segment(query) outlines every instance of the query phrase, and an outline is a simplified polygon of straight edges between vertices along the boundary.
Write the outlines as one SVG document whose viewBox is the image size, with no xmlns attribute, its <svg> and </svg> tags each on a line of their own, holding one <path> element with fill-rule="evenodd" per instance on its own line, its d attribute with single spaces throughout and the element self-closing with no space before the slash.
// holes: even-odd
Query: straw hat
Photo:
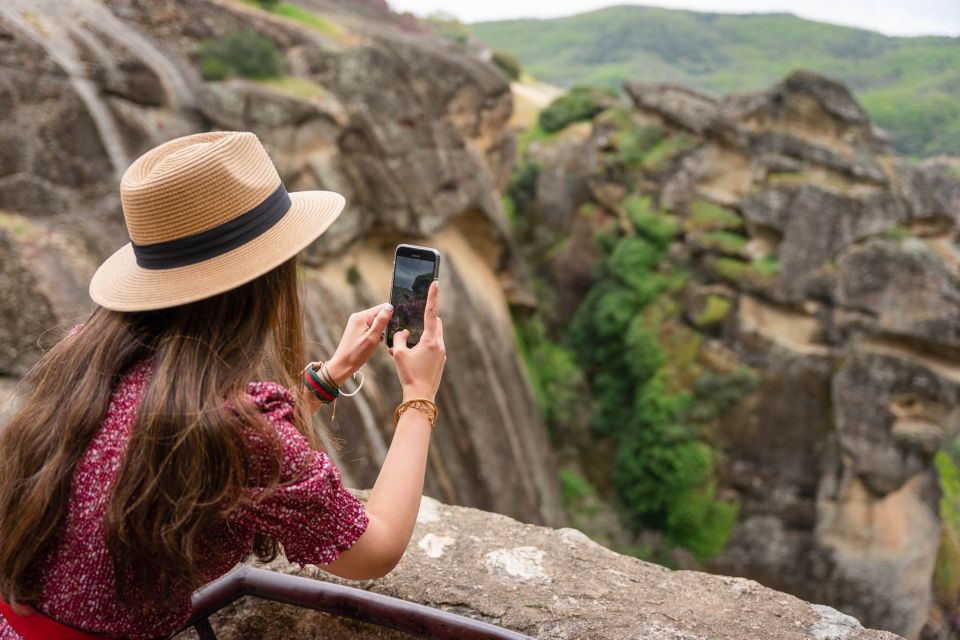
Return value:
<svg viewBox="0 0 960 640">
<path fill-rule="evenodd" d="M 145 153 L 128 168 L 121 181 L 121 198 L 126 225 L 132 242 L 119 249 L 98 268 L 89 286 L 90 298 L 103 307 L 120 311 L 140 311 L 179 305 L 209 297 L 242 285 L 288 260 L 320 236 L 340 214 L 345 204 L 343 196 L 326 190 L 287 193 L 272 162 L 255 134 L 247 132 L 214 132 L 187 136 L 169 141 Z"/>
</svg>

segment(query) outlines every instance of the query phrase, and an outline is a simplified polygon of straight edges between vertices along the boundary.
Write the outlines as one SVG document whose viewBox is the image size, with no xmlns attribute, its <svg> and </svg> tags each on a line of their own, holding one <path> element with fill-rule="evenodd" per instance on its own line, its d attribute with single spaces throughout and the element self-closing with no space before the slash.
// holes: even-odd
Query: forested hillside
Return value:
<svg viewBox="0 0 960 640">
<path fill-rule="evenodd" d="M 874 122 L 892 134 L 897 151 L 912 156 L 927 156 L 941 153 L 960 154 L 960 38 L 938 37 L 895 38 L 868 31 L 804 20 L 788 14 L 728 15 L 634 6 L 618 6 L 570 17 L 547 20 L 516 20 L 472 24 L 471 28 L 488 46 L 513 52 L 532 75 L 557 85 L 600 84 L 619 87 L 624 80 L 669 81 L 718 93 L 761 89 L 799 67 L 830 74 L 850 86 L 866 108 Z"/>
</svg>

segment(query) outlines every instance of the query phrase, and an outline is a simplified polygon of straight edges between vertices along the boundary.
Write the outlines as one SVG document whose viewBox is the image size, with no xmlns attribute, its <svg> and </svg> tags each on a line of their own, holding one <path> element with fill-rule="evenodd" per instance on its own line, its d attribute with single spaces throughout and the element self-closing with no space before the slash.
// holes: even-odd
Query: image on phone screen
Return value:
<svg viewBox="0 0 960 640">
<path fill-rule="evenodd" d="M 439 254 L 433 249 L 400 245 L 396 252 L 391 297 L 394 310 L 386 335 L 387 346 L 392 346 L 394 333 L 406 329 L 410 331 L 407 344 L 412 347 L 418 343 L 423 331 L 423 317 L 429 287 L 437 275 Z"/>
</svg>

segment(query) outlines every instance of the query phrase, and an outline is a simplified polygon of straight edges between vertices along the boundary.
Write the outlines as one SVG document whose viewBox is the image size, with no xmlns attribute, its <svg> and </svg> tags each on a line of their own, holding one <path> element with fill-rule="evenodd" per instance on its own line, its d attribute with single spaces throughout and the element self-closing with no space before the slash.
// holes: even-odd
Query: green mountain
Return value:
<svg viewBox="0 0 960 640">
<path fill-rule="evenodd" d="M 636 6 L 617 6 L 569 17 L 545 20 L 531 19 L 476 23 L 469 26 L 488 46 L 513 52 L 531 74 L 556 85 L 595 84 L 618 86 L 627 78 L 680 83 L 716 93 L 763 89 L 797 68 L 807 68 L 832 75 L 850 85 L 877 124 L 892 134 L 896 148 L 905 155 L 924 156 L 942 153 L 960 154 L 960 37 L 890 37 L 869 31 L 804 20 L 788 14 L 716 14 Z"/>
</svg>

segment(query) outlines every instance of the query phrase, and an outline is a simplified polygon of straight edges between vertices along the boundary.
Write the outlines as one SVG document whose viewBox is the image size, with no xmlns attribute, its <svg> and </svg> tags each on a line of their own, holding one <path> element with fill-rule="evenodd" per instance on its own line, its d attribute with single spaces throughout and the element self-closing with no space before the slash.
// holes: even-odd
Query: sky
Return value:
<svg viewBox="0 0 960 640">
<path fill-rule="evenodd" d="M 478 3 L 474 0 L 387 0 L 395 11 L 410 11 L 421 16 L 440 11 L 451 13 L 464 22 L 530 17 L 544 18 L 571 15 L 617 4 L 636 4 L 702 11 L 731 13 L 788 12 L 808 19 L 873 30 L 889 35 L 941 35 L 960 36 L 960 0 L 651 0 L 647 2 L 631 2 L 625 0 L 484 0 Z"/>
</svg>

